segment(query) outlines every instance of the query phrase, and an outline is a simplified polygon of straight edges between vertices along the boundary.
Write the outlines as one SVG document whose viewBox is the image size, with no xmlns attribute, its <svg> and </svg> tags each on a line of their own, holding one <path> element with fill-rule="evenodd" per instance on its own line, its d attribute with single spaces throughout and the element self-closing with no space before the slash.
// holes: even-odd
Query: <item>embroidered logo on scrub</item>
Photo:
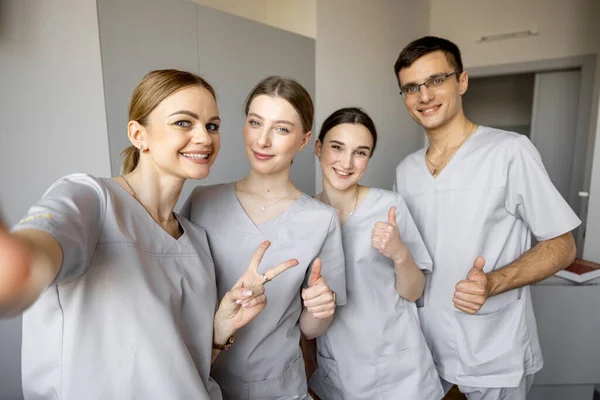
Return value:
<svg viewBox="0 0 600 400">
<path fill-rule="evenodd" d="M 20 224 L 31 221 L 39 219 L 52 219 L 52 214 L 48 213 L 44 213 L 46 214 L 40 214 L 36 215 L 28 216 L 22 219 L 19 223 Z"/>
</svg>

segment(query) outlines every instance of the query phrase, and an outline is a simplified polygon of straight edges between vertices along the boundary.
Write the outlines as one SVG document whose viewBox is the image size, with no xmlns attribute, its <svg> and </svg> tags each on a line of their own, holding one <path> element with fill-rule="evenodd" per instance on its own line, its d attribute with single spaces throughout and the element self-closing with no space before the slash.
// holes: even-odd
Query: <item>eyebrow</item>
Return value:
<svg viewBox="0 0 600 400">
<path fill-rule="evenodd" d="M 191 111 L 187 110 L 180 110 L 178 111 L 173 113 L 168 116 L 170 117 L 175 115 L 182 114 L 187 115 L 195 119 L 200 119 L 199 115 Z M 220 117 L 218 115 L 214 115 L 208 120 L 211 121 L 221 121 Z"/>
<path fill-rule="evenodd" d="M 345 143 L 335 140 L 330 140 L 329 143 L 334 143 L 340 145 L 345 145 Z M 372 149 L 368 146 L 358 146 L 357 149 L 365 149 L 370 151 Z"/>
<path fill-rule="evenodd" d="M 295 124 L 290 121 L 286 120 L 275 120 L 274 123 L 285 124 L 295 127 Z M 262 121 L 264 120 L 264 118 L 256 113 L 251 112 L 247 114 L 249 115 L 247 116 L 252 116 Z"/>
<path fill-rule="evenodd" d="M 446 73 L 442 72 L 441 73 L 437 73 L 429 76 L 425 81 L 425 82 L 431 79 L 442 76 L 446 75 Z M 409 82 L 402 86 L 403 87 L 409 86 L 416 85 L 419 83 L 415 81 L 411 81 L 413 82 Z"/>
</svg>

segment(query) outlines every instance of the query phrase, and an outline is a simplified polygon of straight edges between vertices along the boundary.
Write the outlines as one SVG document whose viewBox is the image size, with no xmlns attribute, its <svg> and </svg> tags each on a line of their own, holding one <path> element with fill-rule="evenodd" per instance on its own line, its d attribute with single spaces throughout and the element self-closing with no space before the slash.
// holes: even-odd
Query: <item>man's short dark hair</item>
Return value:
<svg viewBox="0 0 600 400">
<path fill-rule="evenodd" d="M 457 71 L 461 71 L 462 73 L 463 68 L 460 51 L 457 45 L 447 39 L 431 36 L 426 36 L 413 41 L 406 46 L 401 52 L 394 66 L 394 71 L 397 78 L 399 81 L 399 74 L 400 70 L 410 67 L 416 60 L 430 53 L 438 51 L 442 51 L 445 55 L 449 64 Z"/>
</svg>

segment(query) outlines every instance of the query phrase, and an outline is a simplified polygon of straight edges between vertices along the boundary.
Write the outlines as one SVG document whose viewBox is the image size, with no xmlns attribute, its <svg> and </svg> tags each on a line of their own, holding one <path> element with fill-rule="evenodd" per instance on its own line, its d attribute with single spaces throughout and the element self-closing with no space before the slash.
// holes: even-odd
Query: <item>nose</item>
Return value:
<svg viewBox="0 0 600 400">
<path fill-rule="evenodd" d="M 432 91 L 424 84 L 420 86 L 419 90 L 419 94 L 421 102 L 426 103 L 433 99 L 434 95 Z"/>
<path fill-rule="evenodd" d="M 195 144 L 210 145 L 211 145 L 213 141 L 213 139 L 209 132 L 207 130 L 205 126 L 200 126 L 193 130 L 192 142 Z"/>
<path fill-rule="evenodd" d="M 268 126 L 264 126 L 257 140 L 257 143 L 260 148 L 265 148 L 270 147 L 271 143 L 271 130 Z"/>
<path fill-rule="evenodd" d="M 347 152 L 341 157 L 340 162 L 341 167 L 347 170 L 351 168 L 352 166 L 353 156 L 352 158 L 352 153 L 348 152 Z"/>
</svg>

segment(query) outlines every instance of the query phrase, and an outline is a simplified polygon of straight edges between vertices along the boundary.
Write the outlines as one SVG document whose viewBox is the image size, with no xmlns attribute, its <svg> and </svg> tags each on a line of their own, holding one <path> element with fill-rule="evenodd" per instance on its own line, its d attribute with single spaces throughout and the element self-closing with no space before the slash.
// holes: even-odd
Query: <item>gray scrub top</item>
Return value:
<svg viewBox="0 0 600 400">
<path fill-rule="evenodd" d="M 425 148 L 413 153 L 397 166 L 395 185 L 407 204 L 433 260 L 434 270 L 428 277 L 424 298 L 424 307 L 419 309 L 421 323 L 439 373 L 447 381 L 473 387 L 516 387 L 524 376 L 537 372 L 544 366 L 528 287 L 509 291 L 489 298 L 477 314 L 470 315 L 457 310 L 452 302 L 455 285 L 466 277 L 478 255 L 486 259 L 484 271 L 489 272 L 511 263 L 531 247 L 531 233 L 539 240 L 548 240 L 570 231 L 579 225 L 580 221 L 552 184 L 536 149 L 526 136 L 487 127 L 479 127 L 457 152 L 436 179 L 430 174 L 425 163 Z"/>
<path fill-rule="evenodd" d="M 418 267 L 428 273 L 432 267 L 431 259 L 402 197 L 396 193 L 371 187 L 361 205 L 343 227 L 343 244 L 346 262 L 347 304 L 336 311 L 334 319 L 326 333 L 317 338 L 319 367 L 311 379 L 310 386 L 323 400 L 433 399 L 438 400 L 444 395 L 431 355 L 420 327 L 416 305 L 400 297 L 396 289 L 396 279 L 393 261 L 371 246 L 371 233 L 377 221 L 387 222 L 389 208 L 396 205 L 396 221 L 403 241 L 410 251 Z"/>
<path fill-rule="evenodd" d="M 299 344 L 300 337 L 299 318 L 302 310 L 301 289 L 306 284 L 311 264 L 315 258 L 320 257 L 322 262 L 322 273 L 331 289 L 336 292 L 339 305 L 346 303 L 346 288 L 344 258 L 339 221 L 335 209 L 304 194 L 279 216 L 263 224 L 255 225 L 241 206 L 235 191 L 235 183 L 195 188 L 181 212 L 206 230 L 215 265 L 219 298 L 223 297 L 245 271 L 254 252 L 265 239 L 272 242 L 259 267 L 259 274 L 288 259 L 295 258 L 300 264 L 286 271 L 264 286 L 268 302 L 266 309 L 252 322 L 237 332 L 235 342 L 229 351 L 221 353 L 213 366 L 211 374 L 220 385 L 225 399 L 302 399 L 308 396 L 304 363 Z"/>
<path fill-rule="evenodd" d="M 63 253 L 63 264 L 55 281 L 23 316 L 22 374 L 25 399 L 183 399 L 221 399 L 220 389 L 209 377 L 212 348 L 213 321 L 217 298 L 214 270 L 204 230 L 177 216 L 185 233 L 177 240 L 164 231 L 151 217 L 144 208 L 112 179 L 99 179 L 83 174 L 73 174 L 57 180 L 13 230 L 32 228 L 48 232 L 59 242 Z"/>
</svg>

